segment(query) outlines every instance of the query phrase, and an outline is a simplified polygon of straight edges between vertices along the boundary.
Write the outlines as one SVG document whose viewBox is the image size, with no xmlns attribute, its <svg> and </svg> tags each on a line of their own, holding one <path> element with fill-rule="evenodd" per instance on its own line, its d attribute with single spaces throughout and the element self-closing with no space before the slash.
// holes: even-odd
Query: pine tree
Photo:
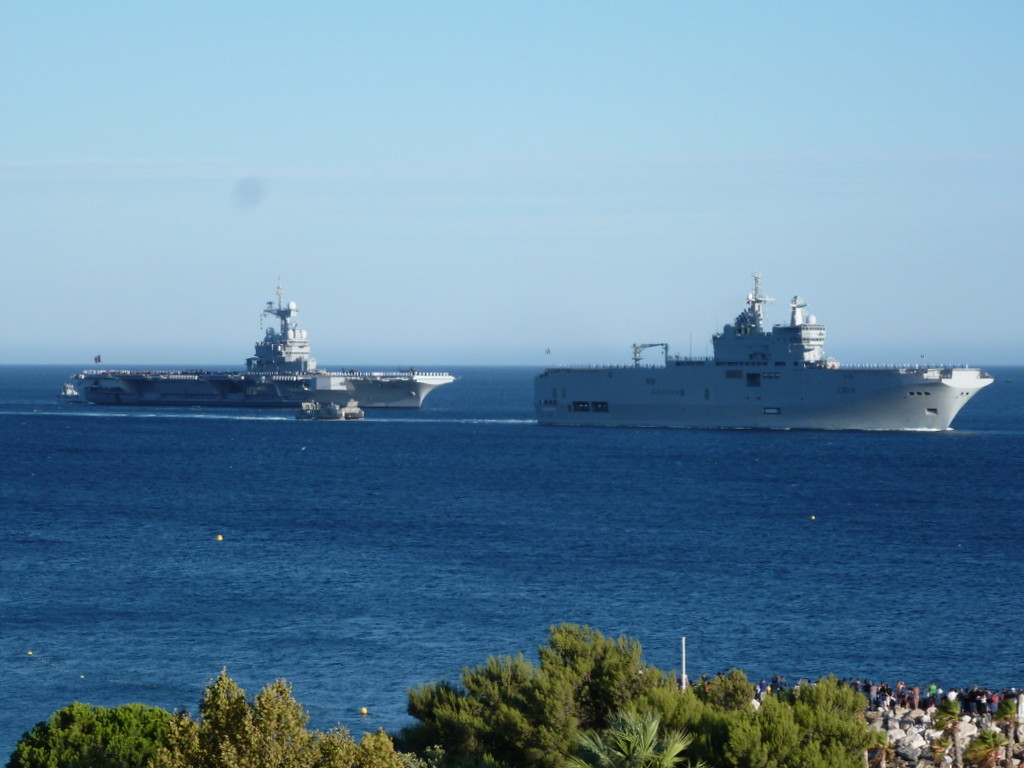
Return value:
<svg viewBox="0 0 1024 768">
<path fill-rule="evenodd" d="M 8 768 L 143 768 L 156 753 L 170 725 L 173 716 L 165 710 L 140 704 L 126 704 L 118 707 L 108 708 L 76 702 L 53 713 L 48 721 L 39 723 L 19 741 L 8 763 Z"/>
<path fill-rule="evenodd" d="M 171 722 L 165 744 L 158 754 L 152 768 L 404 768 L 410 761 L 395 751 L 390 738 L 382 732 L 364 735 L 362 743 L 357 745 L 345 729 L 324 732 L 307 731 L 308 715 L 293 696 L 291 686 L 283 679 L 269 684 L 250 702 L 243 690 L 232 681 L 225 670 L 207 688 L 199 708 L 199 720 L 194 720 L 187 714 L 180 714 Z"/>
</svg>

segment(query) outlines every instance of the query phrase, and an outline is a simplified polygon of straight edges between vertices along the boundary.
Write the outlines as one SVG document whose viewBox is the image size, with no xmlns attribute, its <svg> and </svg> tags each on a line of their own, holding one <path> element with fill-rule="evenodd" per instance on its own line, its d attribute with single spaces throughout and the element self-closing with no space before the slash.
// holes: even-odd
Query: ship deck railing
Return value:
<svg viewBox="0 0 1024 768">
<path fill-rule="evenodd" d="M 860 370 L 893 371 L 904 373 L 920 373 L 935 371 L 942 375 L 948 376 L 954 370 L 981 370 L 966 364 L 925 363 L 917 364 L 893 364 L 841 363 L 823 360 L 816 363 L 807 363 L 807 367 L 837 370 Z M 648 369 L 663 369 L 667 366 L 662 363 L 646 363 L 639 365 L 624 363 L 602 364 L 563 364 L 547 366 L 545 370 L 554 371 Z M 719 366 L 751 366 L 764 367 L 773 365 L 773 361 L 718 361 L 709 355 L 708 357 L 674 357 L 669 359 L 669 365 L 698 365 L 713 364 Z M 800 361 L 786 361 L 786 365 Z"/>
<path fill-rule="evenodd" d="M 448 377 L 452 375 L 447 372 L 413 371 L 398 371 L 388 372 L 349 370 L 341 371 L 330 371 L 320 370 L 301 373 L 286 372 L 234 371 L 212 371 L 199 369 L 183 370 L 100 369 L 88 369 L 81 372 L 80 376 L 147 376 L 167 379 L 192 380 L 213 375 L 224 376 L 258 376 L 263 375 L 272 376 L 280 380 L 303 380 L 315 376 L 373 377 L 390 378 L 429 377 Z"/>
<path fill-rule="evenodd" d="M 949 371 L 958 370 L 980 370 L 975 366 L 962 363 L 953 364 L 941 363 L 897 364 L 887 364 L 881 363 L 877 364 L 857 363 L 841 363 L 834 366 L 838 369 L 847 370 L 896 370 L 902 372 L 923 372 L 931 370 Z"/>
<path fill-rule="evenodd" d="M 96 376 L 135 377 L 143 377 L 173 381 L 193 381 L 213 377 L 235 377 L 240 378 L 247 375 L 259 376 L 264 375 L 273 375 L 277 380 L 299 381 L 308 379 L 310 375 L 290 373 L 260 373 L 241 371 L 213 371 L 197 369 L 193 370 L 152 370 L 130 369 L 118 370 L 110 369 L 87 370 L 78 375 L 82 377 Z"/>
<path fill-rule="evenodd" d="M 448 377 L 452 375 L 447 372 L 437 372 L 416 370 L 394 371 L 366 371 L 350 369 L 339 371 L 319 371 L 316 375 L 355 377 L 364 377 L 368 376 L 386 378 L 432 377 Z"/>
</svg>

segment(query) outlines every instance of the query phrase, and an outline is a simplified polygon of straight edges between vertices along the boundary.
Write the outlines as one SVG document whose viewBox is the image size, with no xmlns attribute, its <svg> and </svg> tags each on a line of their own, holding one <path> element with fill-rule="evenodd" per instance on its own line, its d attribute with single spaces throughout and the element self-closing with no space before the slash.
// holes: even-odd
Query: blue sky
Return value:
<svg viewBox="0 0 1024 768">
<path fill-rule="evenodd" d="M 704 354 L 709 336 L 741 310 L 753 270 L 763 273 L 773 323 L 787 319 L 786 302 L 799 293 L 828 330 L 827 352 L 848 362 L 951 362 L 1024 364 L 1024 321 L 1019 299 L 1024 278 L 1024 5 L 1019 2 L 395 2 L 375 3 L 23 2 L 0 2 L 0 248 L 8 323 L 2 362 L 131 364 L 242 364 L 260 334 L 259 313 L 281 279 L 287 298 L 297 301 L 318 361 L 327 365 L 434 365 L 628 362 L 633 342 L 668 342 L 674 351 Z"/>
</svg>

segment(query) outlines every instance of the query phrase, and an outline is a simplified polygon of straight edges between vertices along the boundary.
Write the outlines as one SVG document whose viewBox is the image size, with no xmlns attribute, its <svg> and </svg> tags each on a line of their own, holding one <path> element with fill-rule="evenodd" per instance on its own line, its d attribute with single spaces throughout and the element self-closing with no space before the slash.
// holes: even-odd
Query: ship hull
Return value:
<svg viewBox="0 0 1024 768">
<path fill-rule="evenodd" d="M 599 426 L 659 426 L 713 428 L 864 430 L 948 430 L 955 416 L 975 393 L 992 381 L 977 369 L 955 368 L 832 368 L 823 366 L 759 367 L 717 364 L 713 361 L 674 361 L 664 367 L 555 368 L 546 371 L 535 379 L 535 403 L 538 423 L 545 425 Z"/>
<path fill-rule="evenodd" d="M 420 408 L 425 397 L 435 388 L 455 380 L 448 374 L 400 376 L 384 374 L 367 374 L 369 375 L 348 378 L 347 382 L 360 407 L 379 408 Z"/>
<path fill-rule="evenodd" d="M 362 408 L 420 408 L 426 395 L 436 387 L 455 380 L 446 374 L 328 374 L 308 375 L 170 371 L 125 372 L 97 371 L 77 374 L 77 388 L 82 398 L 94 404 L 121 406 L 142 406 L 284 408 L 297 408 L 303 402 L 312 400 L 343 405 L 354 398 Z"/>
</svg>

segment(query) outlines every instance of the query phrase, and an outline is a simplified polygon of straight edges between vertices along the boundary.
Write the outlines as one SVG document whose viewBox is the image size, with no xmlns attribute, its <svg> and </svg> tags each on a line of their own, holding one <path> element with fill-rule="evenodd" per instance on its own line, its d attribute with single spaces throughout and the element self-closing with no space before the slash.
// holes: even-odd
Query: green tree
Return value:
<svg viewBox="0 0 1024 768">
<path fill-rule="evenodd" d="M 580 733 L 577 737 L 577 753 L 566 759 L 565 768 L 673 768 L 683 761 L 683 753 L 692 741 L 690 735 L 672 730 L 659 735 L 660 716 L 649 712 L 643 714 L 627 711 L 613 717 L 607 730 L 602 733 L 591 730 Z"/>
<path fill-rule="evenodd" d="M 697 696 L 714 708 L 721 710 L 737 710 L 750 707 L 755 697 L 755 686 L 749 682 L 744 673 L 738 669 L 734 669 L 723 675 L 717 675 L 709 681 L 696 685 Z"/>
<path fill-rule="evenodd" d="M 48 721 L 40 722 L 19 741 L 7 764 L 8 768 L 142 768 L 154 756 L 168 729 L 172 715 L 165 710 L 140 704 L 126 704 L 112 709 L 76 702 L 53 713 Z"/>
<path fill-rule="evenodd" d="M 866 702 L 857 694 L 833 678 L 827 678 L 767 697 L 756 707 L 749 702 L 745 675 L 737 670 L 710 680 L 693 695 L 685 693 L 675 695 L 676 706 L 666 709 L 664 722 L 674 728 L 686 730 L 694 736 L 694 746 L 688 752 L 710 765 L 725 768 L 862 768 L 865 752 L 872 742 L 872 734 L 862 715 Z"/>
<path fill-rule="evenodd" d="M 868 746 L 868 754 L 870 758 L 869 765 L 873 768 L 887 768 L 888 760 L 892 758 L 893 754 L 892 746 L 887 732 L 883 730 L 872 729 L 873 742 Z"/>
<path fill-rule="evenodd" d="M 786 698 L 792 702 L 795 720 L 800 728 L 802 743 L 820 753 L 826 764 L 835 766 L 856 764 L 873 740 L 871 730 L 862 717 L 868 703 L 865 697 L 848 686 L 841 683 L 833 676 L 822 678 L 812 684 L 804 684 L 786 693 Z"/>
<path fill-rule="evenodd" d="M 364 734 L 359 746 L 353 768 L 414 768 L 420 764 L 413 756 L 397 752 L 391 738 L 381 729 L 376 732 Z M 323 762 L 318 762 L 315 766 L 328 765 Z M 347 732 L 337 735 L 347 737 Z"/>
<path fill-rule="evenodd" d="M 308 715 L 293 697 L 290 685 L 282 680 L 269 684 L 249 702 L 244 691 L 232 681 L 225 670 L 207 688 L 199 707 L 199 720 L 194 720 L 185 712 L 171 722 L 165 742 L 154 760 L 153 768 L 411 768 L 411 759 L 396 752 L 390 738 L 382 732 L 365 735 L 361 744 L 356 745 L 347 731 L 342 729 L 325 732 L 307 731 Z"/>
<path fill-rule="evenodd" d="M 515 657 L 490 657 L 484 665 L 463 670 L 460 687 L 448 682 L 433 683 L 410 690 L 408 712 L 421 723 L 403 732 L 402 745 L 420 752 L 435 744 L 450 758 L 459 755 L 475 755 L 490 763 L 514 765 L 518 768 L 559 768 L 572 750 L 577 733 L 582 729 L 603 730 L 617 711 L 629 708 L 650 708 L 670 691 L 675 692 L 675 682 L 666 674 L 644 663 L 640 643 L 623 637 L 613 640 L 588 627 L 566 624 L 550 628 L 547 644 L 538 648 L 539 662 L 536 666 L 519 655 Z"/>
<path fill-rule="evenodd" d="M 831 677 L 766 699 L 755 709 L 752 686 L 739 669 L 712 679 L 698 689 L 678 690 L 674 677 L 645 664 L 639 644 L 626 638 L 610 639 L 587 627 L 563 625 L 551 628 L 548 644 L 540 648 L 537 666 L 521 657 L 489 658 L 486 664 L 462 670 L 461 685 L 444 681 L 410 690 L 408 712 L 420 722 L 402 733 L 400 746 L 423 756 L 433 766 L 444 768 L 512 766 L 516 768 L 564 768 L 581 732 L 587 731 L 607 745 L 607 732 L 617 712 L 649 712 L 657 716 L 666 731 L 684 731 L 693 737 L 686 756 L 718 768 L 861 768 L 872 737 L 863 715 L 866 703 L 861 696 Z"/>
<path fill-rule="evenodd" d="M 995 717 L 995 723 L 1003 732 L 1006 740 L 1004 758 L 1004 766 L 1010 768 L 1012 758 L 1016 745 L 1017 727 L 1018 723 L 1017 702 L 1016 697 L 1004 697 L 1000 699 Z"/>
<path fill-rule="evenodd" d="M 955 700 L 945 699 L 938 709 L 934 718 L 935 729 L 942 732 L 943 738 L 939 746 L 939 750 L 944 752 L 948 750 L 951 757 L 954 768 L 963 768 L 963 754 L 960 736 L 960 717 L 961 713 L 959 703 Z"/>
<path fill-rule="evenodd" d="M 767 696 L 755 711 L 741 710 L 720 713 L 719 717 L 723 718 L 724 734 L 720 732 L 711 746 L 713 750 L 706 758 L 718 766 L 742 766 L 746 768 L 795 768 L 799 766 L 814 765 L 814 757 L 807 754 L 808 746 L 805 742 L 792 706 L 777 696 Z"/>
<path fill-rule="evenodd" d="M 999 761 L 1002 749 L 1006 742 L 1005 738 L 996 730 L 986 729 L 979 732 L 968 746 L 964 753 L 964 757 L 968 764 L 977 768 L 994 768 Z"/>
</svg>

